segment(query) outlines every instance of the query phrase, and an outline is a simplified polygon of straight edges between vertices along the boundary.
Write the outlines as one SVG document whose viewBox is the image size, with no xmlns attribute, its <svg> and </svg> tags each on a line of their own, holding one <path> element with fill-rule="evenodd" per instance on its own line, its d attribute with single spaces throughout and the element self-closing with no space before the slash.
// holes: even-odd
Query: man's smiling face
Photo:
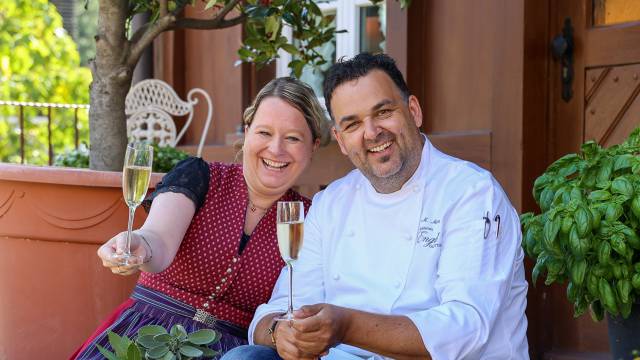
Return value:
<svg viewBox="0 0 640 360">
<path fill-rule="evenodd" d="M 331 100 L 331 108 L 335 126 L 333 130 L 342 151 L 367 178 L 378 191 L 386 193 L 396 191 L 411 177 L 420 162 L 423 140 L 419 130 L 422 120 L 422 114 L 417 100 L 413 95 L 406 101 L 389 76 L 381 70 L 372 70 L 364 76 L 341 84 L 334 91 Z"/>
</svg>

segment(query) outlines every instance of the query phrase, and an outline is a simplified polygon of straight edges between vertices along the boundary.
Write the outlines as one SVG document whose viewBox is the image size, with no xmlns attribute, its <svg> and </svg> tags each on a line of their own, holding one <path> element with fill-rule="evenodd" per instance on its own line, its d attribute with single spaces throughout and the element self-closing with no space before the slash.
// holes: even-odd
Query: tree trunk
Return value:
<svg viewBox="0 0 640 360">
<path fill-rule="evenodd" d="M 90 169 L 103 170 L 121 171 L 123 163 L 127 140 L 126 132 L 125 99 L 131 84 L 133 69 L 126 63 L 130 45 L 126 37 L 125 24 L 128 14 L 128 1 L 122 0 L 100 0 L 99 5 L 98 32 L 96 39 L 96 58 L 90 64 L 92 71 L 93 80 L 90 91 L 89 129 L 90 133 Z"/>
<path fill-rule="evenodd" d="M 132 71 L 125 69 L 118 70 L 106 69 L 107 75 L 101 77 L 99 69 L 93 72 L 93 80 L 90 92 L 90 100 L 91 106 L 89 112 L 90 144 L 90 168 L 96 170 L 104 170 L 121 171 L 127 142 L 125 108 L 125 98 L 131 83 Z"/>
</svg>

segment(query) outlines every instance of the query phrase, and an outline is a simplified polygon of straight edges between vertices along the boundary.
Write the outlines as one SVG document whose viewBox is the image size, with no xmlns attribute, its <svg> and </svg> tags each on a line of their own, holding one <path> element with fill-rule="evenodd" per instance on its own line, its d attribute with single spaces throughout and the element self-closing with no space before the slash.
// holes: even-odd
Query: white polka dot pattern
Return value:
<svg viewBox="0 0 640 360">
<path fill-rule="evenodd" d="M 241 165 L 233 164 L 210 163 L 211 180 L 205 202 L 193 219 L 173 262 L 166 270 L 158 274 L 142 273 L 139 280 L 140 284 L 158 291 L 201 309 L 206 301 L 211 305 L 205 310 L 219 318 L 247 328 L 258 305 L 267 302 L 284 263 L 280 256 L 277 244 L 275 223 L 276 219 L 275 202 L 256 227 L 247 246 L 241 256 L 236 255 L 244 226 L 244 220 L 248 196 Z M 305 204 L 305 209 L 309 209 L 310 201 L 290 189 L 280 200 L 287 201 L 303 200 Z M 209 298 L 215 293 L 215 298 Z"/>
</svg>

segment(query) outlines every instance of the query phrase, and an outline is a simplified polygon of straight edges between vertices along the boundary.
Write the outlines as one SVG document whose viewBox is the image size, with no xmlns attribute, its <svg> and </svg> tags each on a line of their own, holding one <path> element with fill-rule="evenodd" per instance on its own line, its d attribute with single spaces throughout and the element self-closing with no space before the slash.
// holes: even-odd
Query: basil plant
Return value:
<svg viewBox="0 0 640 360">
<path fill-rule="evenodd" d="M 640 127 L 621 144 L 606 149 L 591 140 L 583 144 L 580 153 L 567 155 L 554 162 L 534 183 L 533 195 L 541 210 L 541 214 L 525 213 L 520 217 L 523 228 L 523 247 L 527 255 L 536 260 L 532 273 L 534 285 L 539 275 L 545 275 L 545 285 L 567 282 L 567 297 L 574 306 L 575 318 L 581 315 L 589 308 L 594 321 L 600 321 L 606 312 L 612 315 L 628 318 L 633 304 L 640 299 L 640 189 Z"/>
</svg>

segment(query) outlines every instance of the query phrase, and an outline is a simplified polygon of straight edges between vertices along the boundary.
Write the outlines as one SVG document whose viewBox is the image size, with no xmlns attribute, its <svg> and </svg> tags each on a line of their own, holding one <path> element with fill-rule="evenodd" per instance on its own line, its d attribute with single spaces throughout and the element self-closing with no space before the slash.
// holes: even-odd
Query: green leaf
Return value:
<svg viewBox="0 0 640 360">
<path fill-rule="evenodd" d="M 201 350 L 203 353 L 202 357 L 206 358 L 210 358 L 216 356 L 219 352 L 213 350 L 207 347 L 203 346 L 196 347 Z"/>
<path fill-rule="evenodd" d="M 152 348 L 158 346 L 162 344 L 154 339 L 154 335 L 142 335 L 144 336 L 139 336 L 136 341 L 139 344 L 145 348 Z"/>
<path fill-rule="evenodd" d="M 598 277 L 592 272 L 588 274 L 586 279 L 587 281 L 587 288 L 590 294 L 593 298 L 599 298 L 600 296 L 598 289 Z"/>
<path fill-rule="evenodd" d="M 148 325 L 141 327 L 138 331 L 138 335 L 139 337 L 147 335 L 152 335 L 167 334 L 167 332 L 165 328 L 159 325 Z M 154 153 L 158 154 L 157 153 L 154 148 Z"/>
<path fill-rule="evenodd" d="M 126 356 L 128 344 L 126 340 L 122 337 L 112 331 L 108 331 L 108 336 L 109 342 L 114 350 L 117 357 L 122 358 Z"/>
<path fill-rule="evenodd" d="M 171 352 L 167 352 L 161 359 L 162 360 L 176 360 L 176 355 Z"/>
<path fill-rule="evenodd" d="M 303 61 L 299 60 L 294 60 L 289 63 L 289 66 L 292 70 L 295 76 L 299 78 L 301 76 L 303 68 L 305 64 Z"/>
<path fill-rule="evenodd" d="M 547 187 L 542 192 L 540 196 L 540 202 L 539 204 L 542 211 L 548 211 L 553 201 L 554 196 L 554 192 L 551 188 Z"/>
<path fill-rule="evenodd" d="M 548 258 L 547 255 L 542 255 L 542 254 L 537 258 L 536 263 L 532 271 L 532 281 L 534 285 L 535 285 L 540 274 L 541 274 L 543 270 L 544 272 L 545 264 Z"/>
<path fill-rule="evenodd" d="M 596 208 L 595 207 L 589 209 L 591 213 L 592 224 L 592 228 L 597 230 L 600 226 L 601 220 L 601 215 L 600 211 Z"/>
<path fill-rule="evenodd" d="M 617 281 L 616 286 L 616 290 L 617 288 L 618 295 L 622 303 L 630 303 L 630 294 L 632 289 L 632 285 L 630 280 L 626 279 L 621 279 Z"/>
<path fill-rule="evenodd" d="M 572 253 L 576 258 L 580 259 L 584 258 L 584 257 L 589 249 L 589 243 L 588 239 L 579 238 L 581 237 L 578 234 L 577 227 L 573 226 L 570 231 L 569 238 L 570 249 Z"/>
<path fill-rule="evenodd" d="M 582 202 L 584 198 L 583 193 L 583 191 L 578 187 L 573 187 L 571 190 L 570 196 L 571 200 L 574 200 L 578 202 L 578 203 Z"/>
<path fill-rule="evenodd" d="M 110 360 L 120 360 L 115 354 L 107 350 L 101 346 L 100 345 L 96 345 L 96 346 L 101 354 L 107 359 Z"/>
<path fill-rule="evenodd" d="M 597 191 L 593 191 L 588 195 L 588 199 L 592 201 L 603 201 L 607 200 L 611 198 L 611 193 L 605 190 L 595 190 Z"/>
<path fill-rule="evenodd" d="M 576 225 L 577 235 L 582 238 L 586 237 L 591 231 L 592 227 L 592 221 L 590 212 L 587 208 L 580 206 L 574 214 L 574 217 Z"/>
<path fill-rule="evenodd" d="M 282 44 L 281 47 L 283 49 L 292 55 L 296 56 L 299 55 L 299 51 L 294 45 L 288 44 Z"/>
<path fill-rule="evenodd" d="M 568 234 L 571 229 L 571 228 L 574 223 L 574 221 L 572 217 L 571 216 L 567 216 L 563 218 L 562 217 L 562 222 L 560 230 L 560 233 L 564 234 Z"/>
<path fill-rule="evenodd" d="M 127 360 L 141 360 L 141 355 L 140 351 L 136 345 L 133 342 L 129 344 L 127 351 Z"/>
<path fill-rule="evenodd" d="M 609 181 L 612 173 L 613 167 L 613 163 L 611 159 L 605 159 L 602 163 L 600 169 L 599 169 L 597 174 L 596 179 L 598 183 L 603 183 Z"/>
<path fill-rule="evenodd" d="M 587 263 L 583 258 L 582 260 L 576 261 L 572 264 L 571 269 L 571 279 L 576 286 L 578 286 L 582 285 L 586 274 Z"/>
<path fill-rule="evenodd" d="M 147 350 L 146 355 L 147 353 L 147 356 L 153 359 L 159 359 L 166 355 L 169 351 L 169 347 L 162 345 Z"/>
<path fill-rule="evenodd" d="M 581 146 L 581 152 L 584 154 L 587 159 L 593 158 L 599 153 L 600 149 L 600 145 L 598 145 L 595 141 L 591 140 L 586 142 Z"/>
<path fill-rule="evenodd" d="M 636 195 L 638 196 L 635 196 L 631 203 L 631 209 L 636 218 L 640 219 L 640 195 Z"/>
<path fill-rule="evenodd" d="M 194 358 L 199 357 L 203 355 L 203 352 L 199 349 L 192 346 L 186 345 L 182 345 L 179 350 L 182 355 L 188 356 Z"/>
<path fill-rule="evenodd" d="M 278 17 L 274 16 L 269 16 L 265 22 L 265 28 L 267 36 L 269 36 L 269 41 L 273 41 L 277 38 L 278 34 L 278 31 L 280 27 L 280 21 Z"/>
<path fill-rule="evenodd" d="M 620 315 L 625 319 L 627 319 L 628 318 L 630 314 L 632 309 L 632 305 L 631 302 L 626 302 L 628 303 L 623 302 L 619 304 L 620 311 Z"/>
<path fill-rule="evenodd" d="M 181 340 L 183 340 L 187 339 L 187 332 L 184 327 L 180 324 L 177 324 L 173 325 L 170 331 L 170 335 Z"/>
<path fill-rule="evenodd" d="M 619 171 L 617 170 L 629 168 L 632 166 L 632 162 L 633 156 L 630 154 L 623 154 L 614 157 L 614 171 Z"/>
<path fill-rule="evenodd" d="M 639 290 L 640 290 L 640 273 L 637 273 L 633 275 L 631 283 L 634 289 Z"/>
<path fill-rule="evenodd" d="M 556 238 L 560 228 L 561 224 L 561 218 L 557 217 L 551 221 L 546 222 L 544 226 L 543 233 L 543 238 L 545 246 L 549 251 L 559 249 L 556 242 Z"/>
<path fill-rule="evenodd" d="M 216 332 L 210 329 L 202 329 L 192 333 L 188 335 L 187 340 L 192 343 L 198 345 L 205 345 L 210 343 L 214 341 L 216 337 Z"/>
<path fill-rule="evenodd" d="M 603 241 L 600 245 L 598 251 L 598 260 L 600 264 L 604 265 L 608 265 L 610 262 L 611 247 L 609 243 L 607 241 Z"/>
<path fill-rule="evenodd" d="M 172 339 L 171 335 L 167 334 L 160 334 L 154 336 L 154 340 L 161 343 L 169 343 Z"/>
<path fill-rule="evenodd" d="M 590 312 L 591 316 L 594 321 L 599 322 L 604 318 L 604 309 L 600 301 L 595 301 L 591 303 L 590 308 Z"/>
<path fill-rule="evenodd" d="M 611 246 L 612 249 L 623 257 L 627 257 L 629 251 L 627 246 L 625 242 L 624 243 L 624 238 L 622 234 L 617 233 L 612 235 L 610 240 Z"/>
<path fill-rule="evenodd" d="M 621 205 L 615 203 L 611 203 L 607 205 L 605 213 L 605 218 L 608 222 L 612 222 L 618 220 L 623 213 L 623 209 Z"/>
<path fill-rule="evenodd" d="M 629 180 L 623 177 L 619 177 L 615 179 L 614 179 L 611 185 L 611 189 L 614 194 L 619 194 L 624 195 L 628 197 L 632 197 L 634 192 L 633 186 Z"/>
<path fill-rule="evenodd" d="M 604 308 L 613 315 L 618 315 L 618 308 L 616 298 L 612 289 L 609 283 L 605 279 L 601 278 L 599 280 L 599 292 L 601 295 L 601 299 L 603 303 Z"/>
</svg>

